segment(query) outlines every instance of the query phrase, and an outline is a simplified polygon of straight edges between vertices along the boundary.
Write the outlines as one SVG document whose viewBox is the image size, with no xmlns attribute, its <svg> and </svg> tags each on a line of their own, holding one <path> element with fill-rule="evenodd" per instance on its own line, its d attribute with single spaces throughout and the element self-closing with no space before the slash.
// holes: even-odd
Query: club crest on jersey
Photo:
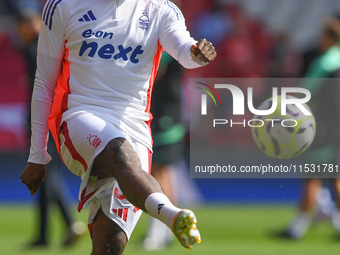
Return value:
<svg viewBox="0 0 340 255">
<path fill-rule="evenodd" d="M 143 30 L 148 30 L 150 20 L 147 14 L 146 13 L 142 13 L 144 14 L 139 18 L 139 28 Z"/>
</svg>

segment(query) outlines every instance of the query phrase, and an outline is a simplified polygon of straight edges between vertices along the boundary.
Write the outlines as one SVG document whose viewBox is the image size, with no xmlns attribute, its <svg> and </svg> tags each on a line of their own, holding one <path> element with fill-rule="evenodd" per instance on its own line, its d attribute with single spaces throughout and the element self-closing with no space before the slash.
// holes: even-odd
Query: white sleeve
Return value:
<svg viewBox="0 0 340 255">
<path fill-rule="evenodd" d="M 43 18 L 40 31 L 38 43 L 37 68 L 36 75 L 31 104 L 31 129 L 32 133 L 30 151 L 28 162 L 39 164 L 47 164 L 51 159 L 50 155 L 47 153 L 48 131 L 48 119 L 51 107 L 54 97 L 54 91 L 60 71 L 64 50 L 64 37 L 62 31 L 60 12 L 57 7 L 52 17 L 48 15 L 43 10 Z"/>
<path fill-rule="evenodd" d="M 192 38 L 187 30 L 184 17 L 179 8 L 169 1 L 165 1 L 164 5 L 162 9 L 164 10 L 162 14 L 160 32 L 159 37 L 161 46 L 184 67 L 190 69 L 197 68 L 206 65 L 206 63 L 192 56 L 190 49 L 197 41 Z"/>
</svg>

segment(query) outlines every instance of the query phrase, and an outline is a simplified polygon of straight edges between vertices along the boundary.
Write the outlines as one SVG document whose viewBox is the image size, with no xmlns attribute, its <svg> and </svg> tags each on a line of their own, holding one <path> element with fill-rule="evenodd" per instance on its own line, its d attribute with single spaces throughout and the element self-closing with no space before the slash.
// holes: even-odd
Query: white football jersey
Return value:
<svg viewBox="0 0 340 255">
<path fill-rule="evenodd" d="M 152 88 L 163 48 L 186 68 L 194 68 L 205 65 L 190 55 L 190 47 L 196 42 L 187 31 L 182 13 L 171 1 L 156 0 L 48 0 L 42 14 L 42 23 L 38 46 L 38 66 L 33 94 L 32 107 L 32 135 L 29 162 L 44 164 L 48 163 L 50 159 L 46 147 L 49 127 L 54 138 L 58 140 L 60 124 L 63 118 L 81 111 L 89 111 L 124 128 L 129 134 L 151 149 L 151 136 L 149 126 L 151 116 L 149 112 Z"/>
</svg>

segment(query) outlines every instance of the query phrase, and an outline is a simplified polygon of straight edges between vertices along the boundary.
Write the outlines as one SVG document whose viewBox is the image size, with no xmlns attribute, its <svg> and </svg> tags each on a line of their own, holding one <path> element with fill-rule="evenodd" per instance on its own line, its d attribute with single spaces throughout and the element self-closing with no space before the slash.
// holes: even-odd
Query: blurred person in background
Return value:
<svg viewBox="0 0 340 255">
<path fill-rule="evenodd" d="M 270 53 L 270 59 L 267 73 L 266 77 L 279 78 L 287 78 L 300 77 L 301 75 L 300 68 L 301 70 L 301 57 L 299 53 L 293 46 L 291 40 L 291 35 L 286 31 L 282 31 L 273 36 L 273 44 L 272 49 Z"/>
<path fill-rule="evenodd" d="M 219 48 L 219 45 L 231 31 L 233 27 L 233 23 L 229 14 L 226 9 L 226 4 L 224 0 L 213 0 L 211 6 L 211 7 L 206 9 L 197 17 L 195 19 L 193 23 L 194 24 L 193 33 L 196 37 L 201 38 L 210 38 L 211 42 Z"/>
<path fill-rule="evenodd" d="M 207 6 L 202 10 L 200 15 L 195 15 L 193 18 L 192 25 L 193 35 L 198 38 L 209 38 L 219 52 L 223 52 L 223 44 L 233 29 L 234 24 L 227 10 L 225 0 L 215 0 L 210 2 L 210 6 Z M 226 66 L 224 66 L 223 57 L 220 57 L 213 62 L 204 69 L 197 72 L 194 70 L 191 71 L 191 77 L 209 77 L 214 78 L 225 77 Z"/>
<path fill-rule="evenodd" d="M 327 20 L 324 25 L 320 46 L 321 55 L 313 61 L 304 77 L 309 79 L 303 80 L 301 86 L 311 91 L 312 99 L 309 104 L 316 120 L 316 135 L 311 147 L 303 154 L 302 159 L 306 163 L 318 165 L 323 164 L 333 164 L 334 166 L 339 164 L 339 159 L 340 137 L 339 133 L 340 127 L 340 107 L 339 103 L 340 93 L 339 81 L 340 75 L 340 21 L 339 17 L 332 17 Z M 334 171 L 334 175 L 326 177 L 331 177 L 330 181 L 332 184 L 335 197 L 335 207 L 330 195 L 326 189 L 322 188 L 323 182 L 319 177 L 323 173 L 312 175 L 309 178 L 304 180 L 302 196 L 298 214 L 287 229 L 279 234 L 280 236 L 294 239 L 298 239 L 304 236 L 316 215 L 322 215 L 330 219 L 340 238 L 340 183 L 339 174 Z"/>
<path fill-rule="evenodd" d="M 262 23 L 257 20 L 249 18 L 238 3 L 230 3 L 224 7 L 228 13 L 233 23 L 233 28 L 222 43 L 222 50 L 220 55 L 223 59 L 224 77 L 241 78 L 248 78 L 265 77 L 267 73 L 272 47 L 272 36 L 266 29 Z"/>
<path fill-rule="evenodd" d="M 62 245 L 67 246 L 71 245 L 81 236 L 86 232 L 86 225 L 80 221 L 74 221 L 69 208 L 69 203 L 66 198 L 65 192 L 66 186 L 61 173 L 61 160 L 51 138 L 48 147 L 50 152 L 54 160 L 49 163 L 46 177 L 41 187 L 38 200 L 39 216 L 39 237 L 34 241 L 29 244 L 31 247 L 48 245 L 48 217 L 49 211 L 54 204 L 58 206 L 62 214 L 62 218 L 65 222 L 67 229 Z M 19 0 L 13 1 L 5 0 L 5 4 L 10 12 L 14 15 L 17 25 L 19 38 L 19 45 L 22 49 L 27 69 L 29 90 L 31 95 L 33 88 L 36 70 L 37 44 L 41 21 L 41 12 L 43 3 L 35 0 Z M 29 110 L 28 125 L 30 128 L 30 112 Z"/>
</svg>

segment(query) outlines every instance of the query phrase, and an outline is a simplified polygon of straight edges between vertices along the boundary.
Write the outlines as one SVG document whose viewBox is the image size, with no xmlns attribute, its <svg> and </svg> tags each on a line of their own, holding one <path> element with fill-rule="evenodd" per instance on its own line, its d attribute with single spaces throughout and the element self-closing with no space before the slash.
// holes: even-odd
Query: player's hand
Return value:
<svg viewBox="0 0 340 255">
<path fill-rule="evenodd" d="M 212 61 L 216 58 L 217 54 L 214 47 L 211 42 L 210 42 L 205 39 L 200 39 L 197 44 L 192 46 L 191 49 L 191 54 L 199 59 L 204 62 L 208 63 Z"/>
<path fill-rule="evenodd" d="M 46 166 L 44 165 L 35 164 L 31 163 L 28 163 L 28 164 L 25 168 L 21 173 L 20 177 L 23 183 L 27 186 L 30 191 L 32 196 L 36 193 L 43 182 L 45 178 L 46 174 Z"/>
</svg>

